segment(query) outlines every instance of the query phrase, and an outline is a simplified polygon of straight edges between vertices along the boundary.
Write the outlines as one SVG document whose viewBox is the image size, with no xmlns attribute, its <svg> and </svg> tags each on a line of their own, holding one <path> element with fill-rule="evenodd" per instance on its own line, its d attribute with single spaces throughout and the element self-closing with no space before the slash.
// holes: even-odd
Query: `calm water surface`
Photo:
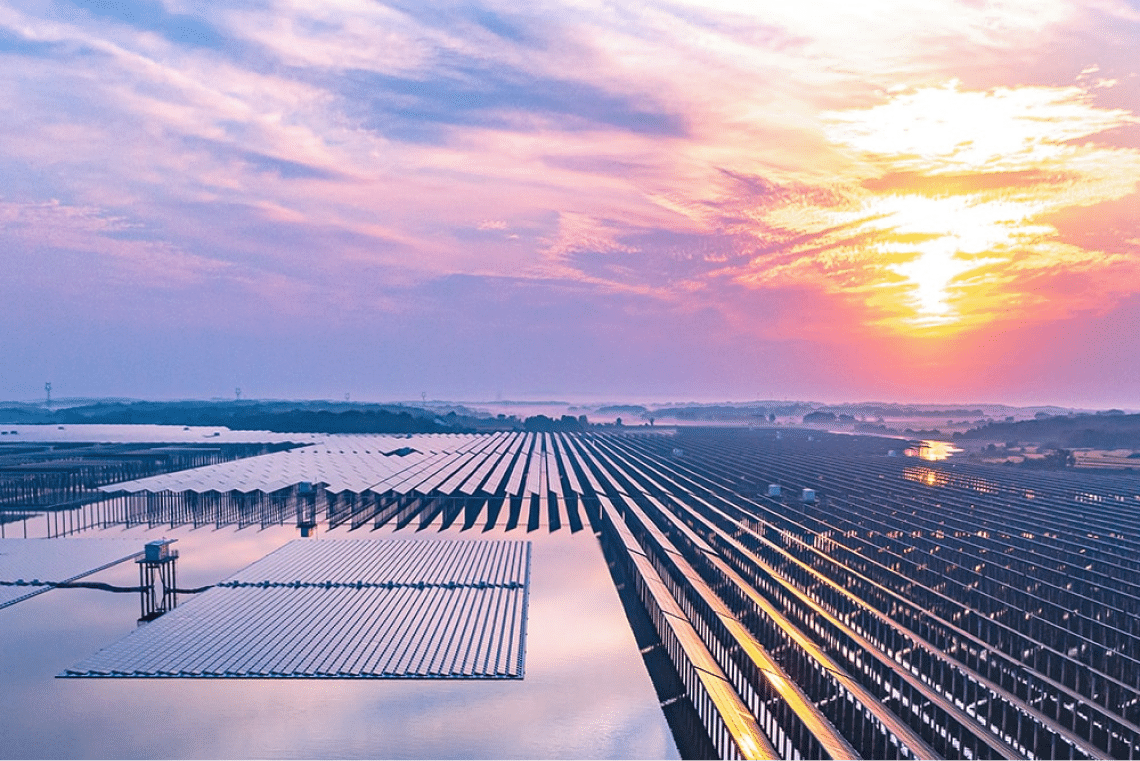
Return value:
<svg viewBox="0 0 1140 761">
<path fill-rule="evenodd" d="M 138 613 L 138 595 L 81 590 L 55 590 L 0 611 L 0 682 L 3 686 L 5 714 L 0 726 L 0 754 L 8 758 L 112 757 L 623 758 L 678 758 L 676 750 L 594 537 L 590 534 L 501 532 L 322 531 L 320 537 L 431 539 L 490 538 L 529 539 L 533 542 L 525 680 L 520 681 L 79 679 L 54 679 L 54 675 L 133 630 Z M 185 588 L 214 583 L 298 536 L 293 526 L 264 529 L 108 529 L 84 532 L 83 537 L 138 537 L 140 544 L 162 535 L 179 539 L 178 586 Z M 90 578 L 123 585 L 138 584 L 135 563 L 126 563 Z"/>
</svg>

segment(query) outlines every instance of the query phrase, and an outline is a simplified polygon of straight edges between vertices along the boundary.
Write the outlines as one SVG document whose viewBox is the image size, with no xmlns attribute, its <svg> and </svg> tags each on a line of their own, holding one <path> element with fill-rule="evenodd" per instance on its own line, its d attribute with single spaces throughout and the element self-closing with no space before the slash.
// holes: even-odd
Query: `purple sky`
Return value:
<svg viewBox="0 0 1140 761">
<path fill-rule="evenodd" d="M 0 399 L 37 399 L 50 379 L 56 396 L 213 397 L 311 397 L 367 400 L 533 398 L 640 400 L 810 399 L 1043 403 L 1140 408 L 1140 3 L 1120 0 L 830 3 L 685 2 L 624 3 L 339 3 L 11 0 L 0 9 Z"/>
</svg>

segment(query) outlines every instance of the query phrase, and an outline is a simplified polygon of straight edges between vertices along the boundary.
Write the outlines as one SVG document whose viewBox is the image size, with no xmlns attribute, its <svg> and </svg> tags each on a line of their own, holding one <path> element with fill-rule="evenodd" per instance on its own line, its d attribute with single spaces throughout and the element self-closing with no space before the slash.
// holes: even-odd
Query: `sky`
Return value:
<svg viewBox="0 0 1140 761">
<path fill-rule="evenodd" d="M 995 402 L 1140 409 L 1140 0 L 973 0 L 765 2 L 384 2 L 8 0 L 0 15 L 0 399 L 40 399 L 49 380 L 55 397 L 232 398 L 239 387 L 245 398 L 678 400 L 812 399 L 822 401 Z"/>
</svg>

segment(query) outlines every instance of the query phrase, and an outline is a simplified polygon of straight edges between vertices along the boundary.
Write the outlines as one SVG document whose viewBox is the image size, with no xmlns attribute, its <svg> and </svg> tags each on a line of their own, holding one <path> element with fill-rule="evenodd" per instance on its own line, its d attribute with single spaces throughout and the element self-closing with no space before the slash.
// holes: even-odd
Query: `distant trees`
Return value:
<svg viewBox="0 0 1140 761">
<path fill-rule="evenodd" d="M 589 425 L 587 417 L 583 415 L 576 417 L 565 415 L 558 419 L 554 419 L 540 414 L 528 417 L 523 422 L 523 429 L 529 432 L 575 432 L 585 430 Z"/>
<path fill-rule="evenodd" d="M 837 417 L 833 412 L 819 411 L 814 411 L 804 415 L 802 419 L 805 424 L 814 424 L 833 423 L 837 421 Z"/>
<path fill-rule="evenodd" d="M 1061 469 L 1076 466 L 1076 458 L 1070 450 L 1056 447 L 1045 452 L 1043 457 L 1027 457 L 1019 463 L 1021 467 L 1037 469 Z"/>
<path fill-rule="evenodd" d="M 1072 467 L 1076 465 L 1076 458 L 1070 449 L 1057 448 L 1046 454 L 1045 460 L 1052 466 L 1061 468 L 1066 467 Z"/>
<path fill-rule="evenodd" d="M 1107 449 L 1140 447 L 1140 414 L 1103 415 L 1099 413 L 1095 415 L 1045 416 L 1029 420 L 988 423 L 963 433 L 959 438 L 969 440 L 1020 442 L 1041 445 L 1055 445 L 1060 448 L 1102 448 Z"/>
<path fill-rule="evenodd" d="M 159 403 L 149 402 L 123 403 L 103 403 L 65 409 L 56 412 L 51 422 L 68 423 L 185 425 L 206 426 L 224 426 L 234 430 L 263 430 L 288 433 L 415 433 L 467 430 L 469 426 L 453 412 L 441 418 L 427 411 L 411 408 L 407 410 L 393 410 L 371 407 L 338 411 L 327 409 L 299 409 L 272 402 L 244 402 L 236 403 L 192 402 Z"/>
</svg>

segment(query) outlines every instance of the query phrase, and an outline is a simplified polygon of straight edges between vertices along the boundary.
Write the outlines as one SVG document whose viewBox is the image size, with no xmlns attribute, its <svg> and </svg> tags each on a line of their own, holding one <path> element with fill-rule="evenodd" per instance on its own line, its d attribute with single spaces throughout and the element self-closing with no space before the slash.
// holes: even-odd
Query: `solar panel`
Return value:
<svg viewBox="0 0 1140 761">
<path fill-rule="evenodd" d="M 529 582 L 530 542 L 520 541 L 307 540 L 292 542 L 58 676 L 69 677 L 328 678 L 430 678 L 517 679 L 524 675 L 526 613 Z"/>
</svg>

